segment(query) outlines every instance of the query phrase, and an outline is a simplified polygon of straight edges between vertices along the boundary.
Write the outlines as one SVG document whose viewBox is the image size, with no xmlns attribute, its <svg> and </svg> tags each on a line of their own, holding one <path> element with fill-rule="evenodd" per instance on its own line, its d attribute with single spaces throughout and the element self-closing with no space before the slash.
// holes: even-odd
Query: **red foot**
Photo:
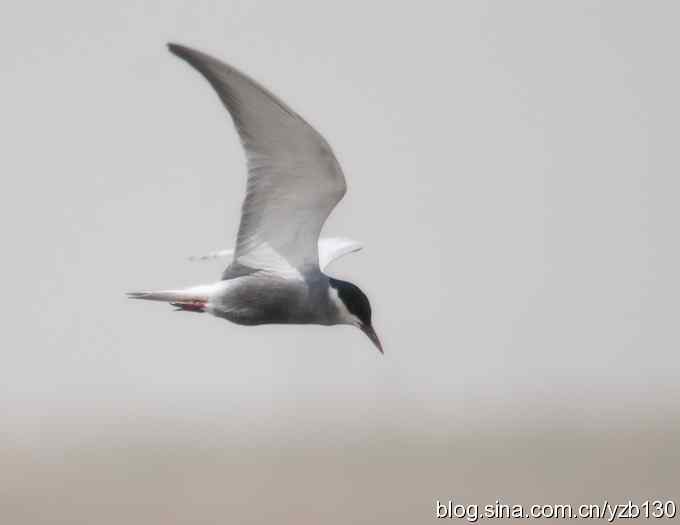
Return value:
<svg viewBox="0 0 680 525">
<path fill-rule="evenodd" d="M 197 301 L 175 302 L 171 303 L 171 305 L 176 307 L 179 310 L 197 312 L 205 312 L 206 305 L 208 304 L 204 301 L 195 300 Z"/>
</svg>

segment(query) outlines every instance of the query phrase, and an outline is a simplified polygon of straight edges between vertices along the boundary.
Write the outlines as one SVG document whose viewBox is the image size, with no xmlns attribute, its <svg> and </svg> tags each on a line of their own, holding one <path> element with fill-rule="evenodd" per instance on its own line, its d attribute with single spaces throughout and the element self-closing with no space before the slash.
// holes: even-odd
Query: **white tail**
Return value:
<svg viewBox="0 0 680 525">
<path fill-rule="evenodd" d="M 163 290 L 132 292 L 127 293 L 128 298 L 167 302 L 182 310 L 202 312 L 206 311 L 212 298 L 216 295 L 224 291 L 226 283 L 222 281 L 213 284 L 201 285 L 179 290 Z"/>
<path fill-rule="evenodd" d="M 136 299 L 140 299 L 167 302 L 175 302 L 190 299 L 191 295 L 187 293 L 187 290 L 159 290 L 155 291 L 126 292 L 126 294 L 129 298 Z"/>
</svg>

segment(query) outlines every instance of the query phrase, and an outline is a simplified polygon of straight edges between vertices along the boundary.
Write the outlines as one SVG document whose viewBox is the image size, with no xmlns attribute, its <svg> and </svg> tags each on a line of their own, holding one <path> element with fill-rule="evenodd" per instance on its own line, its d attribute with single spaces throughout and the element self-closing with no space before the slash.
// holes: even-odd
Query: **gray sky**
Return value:
<svg viewBox="0 0 680 525">
<path fill-rule="evenodd" d="M 636 407 L 643 413 L 672 409 L 678 402 L 680 364 L 677 307 L 679 292 L 677 125 L 680 120 L 677 9 L 674 2 L 438 2 L 398 3 L 240 2 L 5 2 L 0 15 L 1 126 L 3 189 L 1 193 L 4 287 L 0 360 L 0 410 L 21 429 L 42 427 L 65 416 L 120 414 L 229 414 L 235 428 L 326 407 L 329 418 L 359 425 L 376 419 L 513 417 L 543 410 L 573 416 L 613 414 Z M 220 277 L 221 265 L 187 263 L 186 257 L 233 244 L 245 182 L 243 155 L 231 122 L 206 81 L 164 49 L 169 40 L 206 50 L 244 70 L 283 98 L 327 137 L 344 169 L 350 190 L 327 224 L 325 233 L 360 239 L 367 248 L 335 264 L 329 273 L 355 282 L 369 294 L 386 355 L 382 358 L 361 333 L 348 327 L 239 327 L 211 317 L 177 313 L 163 305 L 127 301 L 123 291 L 207 282 Z"/>
</svg>

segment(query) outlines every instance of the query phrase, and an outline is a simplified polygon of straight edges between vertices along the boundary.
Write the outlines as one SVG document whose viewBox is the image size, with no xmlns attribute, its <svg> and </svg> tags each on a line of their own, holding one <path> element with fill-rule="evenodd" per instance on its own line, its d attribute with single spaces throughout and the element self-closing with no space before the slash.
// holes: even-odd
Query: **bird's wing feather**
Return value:
<svg viewBox="0 0 680 525">
<path fill-rule="evenodd" d="M 317 241 L 324 222 L 346 191 L 345 180 L 340 167 L 330 147 L 323 137 L 298 115 L 267 90 L 234 68 L 203 53 L 171 43 L 168 48 L 199 71 L 210 82 L 231 115 L 246 153 L 248 168 L 247 187 L 233 260 L 240 266 L 286 274 L 302 274 L 319 269 Z"/>
<path fill-rule="evenodd" d="M 234 253 L 234 249 L 223 249 L 210 252 L 209 253 L 197 256 L 189 256 L 187 260 L 194 261 L 202 261 L 218 259 L 223 258 L 232 258 Z"/>
<path fill-rule="evenodd" d="M 318 242 L 319 260 L 319 265 L 323 270 L 335 260 L 347 254 L 361 250 L 364 246 L 357 241 L 346 238 L 320 238 Z"/>
<path fill-rule="evenodd" d="M 361 250 L 363 246 L 360 242 L 346 238 L 329 238 L 323 237 L 318 239 L 318 247 L 319 267 L 323 270 L 335 260 L 347 254 Z M 190 256 L 188 260 L 195 261 L 204 261 L 209 260 L 233 258 L 234 252 L 232 249 L 224 249 L 215 251 L 199 256 Z"/>
</svg>

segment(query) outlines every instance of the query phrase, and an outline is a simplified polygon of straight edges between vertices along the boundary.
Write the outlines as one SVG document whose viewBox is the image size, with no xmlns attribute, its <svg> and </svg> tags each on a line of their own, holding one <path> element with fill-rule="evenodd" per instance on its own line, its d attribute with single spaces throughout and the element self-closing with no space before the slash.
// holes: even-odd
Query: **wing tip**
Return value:
<svg viewBox="0 0 680 525">
<path fill-rule="evenodd" d="M 187 48 L 183 45 L 172 42 L 168 42 L 166 45 L 168 50 L 172 53 L 175 54 L 179 54 L 186 50 Z"/>
<path fill-rule="evenodd" d="M 174 55 L 185 61 L 201 73 L 212 83 L 214 80 L 216 68 L 225 68 L 230 70 L 230 67 L 211 56 L 190 47 L 172 42 L 166 44 L 168 50 Z"/>
<path fill-rule="evenodd" d="M 202 55 L 202 53 L 184 45 L 172 42 L 168 42 L 166 45 L 168 50 L 173 54 L 178 57 L 188 61 L 192 59 Z"/>
<path fill-rule="evenodd" d="M 168 50 L 173 54 L 178 57 L 186 60 L 190 57 L 196 52 L 189 47 L 176 43 L 172 42 L 168 42 L 166 45 Z"/>
</svg>

